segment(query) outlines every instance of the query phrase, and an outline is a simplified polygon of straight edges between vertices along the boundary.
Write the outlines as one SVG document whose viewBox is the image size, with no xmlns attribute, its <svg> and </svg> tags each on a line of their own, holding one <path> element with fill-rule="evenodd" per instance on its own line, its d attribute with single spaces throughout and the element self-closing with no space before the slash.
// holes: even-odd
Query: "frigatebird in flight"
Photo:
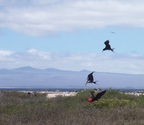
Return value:
<svg viewBox="0 0 144 125">
<path fill-rule="evenodd" d="M 92 83 L 96 84 L 97 81 L 94 81 L 93 74 L 95 72 L 91 72 L 87 77 L 87 81 L 86 81 L 85 85 L 88 83 Z"/>
<path fill-rule="evenodd" d="M 109 40 L 107 40 L 103 43 L 105 44 L 105 49 L 104 47 L 103 51 L 107 50 L 111 50 L 113 53 L 114 51 L 113 52 L 114 48 L 111 48 L 111 47 L 109 43 L 110 43 Z"/>
<path fill-rule="evenodd" d="M 98 101 L 106 92 L 106 90 L 99 92 L 95 97 L 94 95 L 94 91 L 91 91 L 91 97 L 88 98 L 88 102 Z"/>
</svg>

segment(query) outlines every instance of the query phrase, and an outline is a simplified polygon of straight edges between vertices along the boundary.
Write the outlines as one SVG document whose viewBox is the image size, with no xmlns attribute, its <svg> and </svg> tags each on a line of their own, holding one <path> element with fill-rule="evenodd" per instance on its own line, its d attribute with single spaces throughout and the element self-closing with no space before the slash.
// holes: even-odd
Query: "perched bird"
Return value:
<svg viewBox="0 0 144 125">
<path fill-rule="evenodd" d="M 113 51 L 114 49 L 113 47 L 112 49 L 109 43 L 109 40 L 107 40 L 103 43 L 105 44 L 105 49 L 104 47 L 103 51 L 108 50 L 112 50 L 110 51 L 115 52 Z"/>
<path fill-rule="evenodd" d="M 91 91 L 91 97 L 88 98 L 88 102 L 98 101 L 106 92 L 106 90 L 99 92 L 95 97 L 94 95 L 94 91 Z"/>
<path fill-rule="evenodd" d="M 97 81 L 94 81 L 93 74 L 95 72 L 90 73 L 87 77 L 87 80 L 85 84 L 86 85 L 88 83 L 92 83 L 96 84 Z"/>
</svg>

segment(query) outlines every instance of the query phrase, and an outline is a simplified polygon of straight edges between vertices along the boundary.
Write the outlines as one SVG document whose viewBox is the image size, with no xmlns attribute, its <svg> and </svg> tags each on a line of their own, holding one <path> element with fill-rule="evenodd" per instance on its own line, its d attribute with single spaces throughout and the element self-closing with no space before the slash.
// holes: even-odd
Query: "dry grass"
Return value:
<svg viewBox="0 0 144 125">
<path fill-rule="evenodd" d="M 1 91 L 0 94 L 0 125 L 89 125 L 87 124 L 94 125 L 144 125 L 144 106 L 143 108 L 144 101 L 144 97 L 142 96 L 139 97 L 124 95 L 116 91 L 110 90 L 103 96 L 103 98 L 97 102 L 92 103 L 88 103 L 87 100 L 88 95 L 89 97 L 89 91 L 80 92 L 79 96 L 73 97 L 59 97 L 52 99 L 46 99 L 46 98 L 45 94 L 38 94 L 37 96 L 31 95 L 29 95 L 25 93 L 13 92 Z"/>
</svg>

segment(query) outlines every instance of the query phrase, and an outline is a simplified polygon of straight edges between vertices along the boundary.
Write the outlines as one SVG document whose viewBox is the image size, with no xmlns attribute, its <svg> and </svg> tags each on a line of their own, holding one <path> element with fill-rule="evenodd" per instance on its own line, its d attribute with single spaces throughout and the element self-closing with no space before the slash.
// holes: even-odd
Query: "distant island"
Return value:
<svg viewBox="0 0 144 125">
<path fill-rule="evenodd" d="M 143 83 L 144 79 L 144 75 L 142 74 L 126 74 L 118 73 L 100 72 L 96 72 L 95 70 L 94 76 L 95 80 L 98 80 L 98 84 L 97 85 L 89 84 L 86 87 L 85 84 L 87 75 L 92 71 L 89 71 L 84 69 L 80 71 L 63 70 L 54 68 L 50 68 L 42 69 L 35 68 L 28 66 L 24 67 L 20 67 L 15 69 L 0 69 L 0 87 L 19 87 L 46 88 L 93 88 L 117 88 L 136 89 L 140 89 L 144 88 L 144 84 Z"/>
</svg>

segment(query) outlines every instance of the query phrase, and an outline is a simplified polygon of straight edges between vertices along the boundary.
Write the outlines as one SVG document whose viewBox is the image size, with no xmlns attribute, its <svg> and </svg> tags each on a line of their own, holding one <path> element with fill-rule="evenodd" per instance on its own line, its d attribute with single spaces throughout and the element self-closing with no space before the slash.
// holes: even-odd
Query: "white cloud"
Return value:
<svg viewBox="0 0 144 125">
<path fill-rule="evenodd" d="M 0 3 L 1 3 L 0 20 L 0 27 L 2 28 L 6 28 L 10 29 L 30 35 L 44 35 L 55 32 L 64 31 L 70 31 L 79 29 L 84 28 L 98 28 L 110 26 L 123 26 L 140 27 L 144 27 L 143 20 L 144 22 L 144 17 L 143 15 L 144 11 L 143 4 L 144 6 L 144 1 L 140 0 L 126 0 L 128 1 L 120 0 L 68 0 L 70 1 L 64 0 L 20 0 L 22 1 L 16 0 L 1 0 Z"/>
<path fill-rule="evenodd" d="M 21 53 L 16 52 L 4 51 L 0 51 L 0 69 L 3 68 L 15 68 L 23 66 L 30 66 L 38 68 L 55 68 L 69 70 L 84 70 L 84 69 L 93 71 L 106 72 L 126 73 L 137 74 L 144 74 L 144 56 L 133 54 L 131 55 L 117 55 L 104 53 L 100 54 L 90 53 L 51 53 L 37 50 L 33 48 Z"/>
<path fill-rule="evenodd" d="M 10 55 L 14 53 L 12 51 L 8 51 L 0 50 L 0 57 L 10 56 Z"/>
<path fill-rule="evenodd" d="M 33 48 L 32 48 L 27 51 L 30 55 L 44 59 L 49 60 L 51 60 L 51 55 L 47 52 L 40 52 L 37 50 Z"/>
</svg>

